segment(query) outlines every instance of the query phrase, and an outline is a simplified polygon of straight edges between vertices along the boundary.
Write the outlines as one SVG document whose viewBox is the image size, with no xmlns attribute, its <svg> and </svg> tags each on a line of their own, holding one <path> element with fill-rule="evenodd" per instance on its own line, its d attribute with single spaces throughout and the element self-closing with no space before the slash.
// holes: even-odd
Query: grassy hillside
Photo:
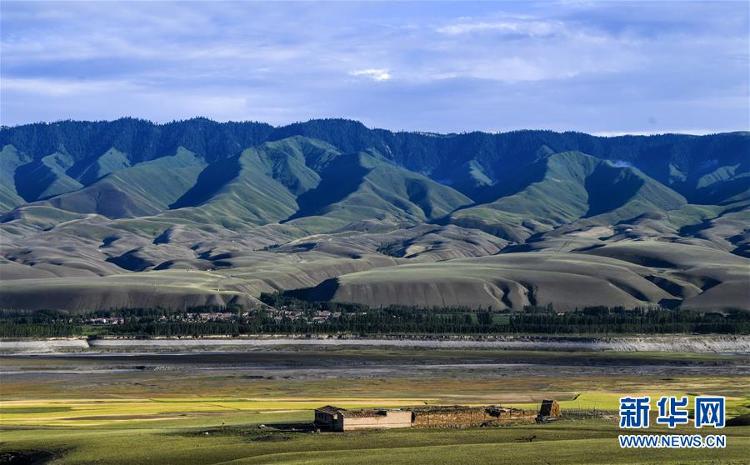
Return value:
<svg viewBox="0 0 750 465">
<path fill-rule="evenodd" d="M 96 213 L 112 218 L 134 217 L 152 215 L 167 209 L 169 205 L 182 196 L 196 181 L 205 164 L 192 153 L 183 148 L 179 148 L 175 155 L 156 159 L 130 167 L 123 167 L 110 172 L 92 184 L 79 190 L 50 199 L 47 204 L 68 211 L 83 213 Z M 104 173 L 113 166 L 97 170 L 98 174 Z"/>
<path fill-rule="evenodd" d="M 17 167 L 14 174 L 17 194 L 28 202 L 52 197 L 79 189 L 83 187 L 81 183 L 67 175 L 66 170 L 71 167 L 74 161 L 70 156 L 64 153 L 57 152 Z"/>
<path fill-rule="evenodd" d="M 589 305 L 676 306 L 704 310 L 748 307 L 747 268 L 750 255 L 750 167 L 747 161 L 750 133 L 697 136 L 672 135 L 604 138 L 569 132 L 522 131 L 500 134 L 473 133 L 459 134 L 396 133 L 345 120 L 317 120 L 276 128 L 259 123 L 220 123 L 198 118 L 161 125 L 133 119 L 91 123 L 71 121 L 0 128 L 0 279 L 0 303 L 15 308 L 158 305 L 182 308 L 195 303 L 227 303 L 232 297 L 180 277 L 153 291 L 149 273 L 181 271 L 218 273 L 233 280 L 233 291 L 251 306 L 260 291 L 306 289 L 317 297 L 360 302 L 430 305 L 480 305 L 521 310 L 528 305 L 555 303 L 566 309 Z M 673 259 L 675 253 L 690 257 L 711 257 L 702 263 Z M 392 266 L 388 271 L 371 271 L 380 266 Z"/>
<path fill-rule="evenodd" d="M 17 206 L 21 205 L 26 202 L 18 193 L 15 181 L 15 172 L 17 168 L 25 163 L 22 155 L 11 145 L 5 145 L 0 152 L 0 211 L 7 211 Z"/>
<path fill-rule="evenodd" d="M 461 206 L 471 203 L 470 199 L 456 191 L 420 175 L 394 165 L 375 152 L 361 152 L 363 153 L 343 155 L 332 162 L 321 172 L 321 183 L 313 190 L 306 193 L 299 199 L 300 209 L 290 220 L 308 217 L 321 216 L 335 224 L 342 226 L 353 222 L 370 219 L 422 222 L 438 218 Z M 310 224 L 304 219 L 297 221 L 302 224 Z"/>
<path fill-rule="evenodd" d="M 567 152 L 548 156 L 529 168 L 523 177 L 516 181 L 516 186 L 503 187 L 516 192 L 493 201 L 459 210 L 451 214 L 450 221 L 460 225 L 476 227 L 516 241 L 522 240 L 535 233 L 548 231 L 558 226 L 583 218 L 588 218 L 601 215 L 600 222 L 610 224 L 648 212 L 657 212 L 679 208 L 687 204 L 683 197 L 633 168 L 620 166 L 577 152 Z"/>
<path fill-rule="evenodd" d="M 47 124 L 41 123 L 0 129 L 0 146 L 13 145 L 25 158 L 36 161 L 56 152 L 64 154 L 73 163 L 65 169 L 67 175 L 86 185 L 110 169 L 142 162 L 175 153 L 178 147 L 183 147 L 210 162 L 236 156 L 246 148 L 299 135 L 323 141 L 346 153 L 373 149 L 383 154 L 395 164 L 453 186 L 475 200 L 487 185 L 505 185 L 541 156 L 568 151 L 579 151 L 603 159 L 636 167 L 654 179 L 671 187 L 694 203 L 724 202 L 745 192 L 750 186 L 747 174 L 750 170 L 745 154 L 750 150 L 750 134 L 745 132 L 699 136 L 680 135 L 597 137 L 581 133 L 541 131 L 520 131 L 498 134 L 476 132 L 461 134 L 396 133 L 384 130 L 370 129 L 357 122 L 337 119 L 317 120 L 276 128 L 260 123 L 218 123 L 200 118 L 159 125 L 145 121 L 126 118 L 110 122 L 81 122 L 69 121 Z M 26 183 L 35 184 L 28 170 L 21 173 L 19 188 L 27 190 Z"/>
</svg>

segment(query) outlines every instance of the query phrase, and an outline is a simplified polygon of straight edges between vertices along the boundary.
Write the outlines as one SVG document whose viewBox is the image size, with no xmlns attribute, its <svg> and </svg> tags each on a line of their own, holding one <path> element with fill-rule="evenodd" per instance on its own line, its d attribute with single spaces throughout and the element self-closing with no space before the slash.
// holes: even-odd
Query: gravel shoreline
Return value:
<svg viewBox="0 0 750 465">
<path fill-rule="evenodd" d="M 505 336 L 492 338 L 474 339 L 458 337 L 438 339 L 327 337 L 285 337 L 165 339 L 150 339 L 146 340 L 109 338 L 86 339 L 82 338 L 68 338 L 0 340 L 0 354 L 10 355 L 17 354 L 126 351 L 162 351 L 245 350 L 290 346 L 373 347 L 401 347 L 447 349 L 480 349 L 484 348 L 518 350 L 591 351 L 705 353 L 750 354 L 750 336 L 699 336 L 683 335 L 663 336 L 588 337 L 518 336 Z"/>
</svg>

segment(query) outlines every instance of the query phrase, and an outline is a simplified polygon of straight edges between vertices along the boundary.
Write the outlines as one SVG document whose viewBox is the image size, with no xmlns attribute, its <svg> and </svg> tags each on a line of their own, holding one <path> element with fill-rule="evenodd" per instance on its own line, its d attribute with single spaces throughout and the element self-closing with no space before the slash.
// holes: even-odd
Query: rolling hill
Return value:
<svg viewBox="0 0 750 465">
<path fill-rule="evenodd" d="M 649 177 L 637 169 L 629 166 L 620 166 L 608 160 L 603 160 L 577 152 L 567 152 L 549 155 L 527 168 L 514 192 L 507 195 L 495 194 L 490 198 L 498 197 L 494 201 L 471 206 L 454 212 L 449 219 L 451 223 L 478 228 L 517 241 L 521 241 L 536 233 L 549 231 L 561 225 L 571 223 L 580 219 L 601 216 L 597 221 L 604 224 L 613 224 L 646 212 L 660 212 L 677 209 L 688 203 L 681 195 Z"/>
<path fill-rule="evenodd" d="M 118 307 L 224 305 L 258 306 L 260 292 L 289 291 L 307 298 L 381 305 L 390 303 L 425 306 L 458 305 L 520 310 L 527 306 L 550 304 L 563 311 L 593 305 L 633 307 L 664 306 L 705 310 L 750 309 L 750 133 L 605 137 L 569 132 L 533 131 L 451 134 L 410 133 L 368 128 L 356 121 L 327 119 L 276 127 L 261 123 L 219 123 L 200 118 L 163 124 L 127 118 L 109 122 L 70 121 L 3 127 L 0 133 L 0 307 L 16 309 L 55 308 L 77 310 Z"/>
</svg>

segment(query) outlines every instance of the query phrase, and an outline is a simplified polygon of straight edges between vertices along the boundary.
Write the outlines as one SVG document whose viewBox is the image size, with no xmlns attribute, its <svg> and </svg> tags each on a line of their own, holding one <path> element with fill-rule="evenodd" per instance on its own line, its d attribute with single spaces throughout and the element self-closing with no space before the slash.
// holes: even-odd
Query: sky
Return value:
<svg viewBox="0 0 750 465">
<path fill-rule="evenodd" d="M 163 122 L 201 116 L 220 121 L 261 121 L 279 125 L 316 118 L 341 117 L 359 120 L 371 127 L 429 132 L 502 131 L 521 129 L 574 130 L 598 134 L 683 132 L 697 134 L 750 129 L 750 2 L 619 2 L 609 1 L 405 3 L 291 2 L 16 2 L 1 0 L 0 5 L 0 122 L 4 125 L 67 119 L 109 120 L 128 115 Z"/>
</svg>

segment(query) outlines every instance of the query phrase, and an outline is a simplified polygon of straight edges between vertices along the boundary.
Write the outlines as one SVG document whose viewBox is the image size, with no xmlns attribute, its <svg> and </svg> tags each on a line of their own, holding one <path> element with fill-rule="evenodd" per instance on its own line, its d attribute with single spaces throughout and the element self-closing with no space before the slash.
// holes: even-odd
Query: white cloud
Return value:
<svg viewBox="0 0 750 465">
<path fill-rule="evenodd" d="M 494 32 L 508 34 L 514 34 L 532 37 L 540 37 L 549 36 L 564 31 L 564 23 L 557 21 L 553 21 L 526 19 L 508 19 L 497 21 L 474 21 L 465 19 L 458 22 L 437 28 L 437 31 L 442 34 L 451 35 L 460 35 L 478 32 Z"/>
<path fill-rule="evenodd" d="M 573 68 L 568 69 L 542 62 L 537 62 L 519 57 L 495 58 L 480 57 L 468 57 L 452 62 L 451 67 L 440 71 L 433 71 L 423 74 L 419 78 L 429 80 L 452 79 L 468 78 L 473 79 L 480 79 L 507 83 L 526 82 L 561 79 L 566 79 L 577 76 L 579 71 Z"/>
<path fill-rule="evenodd" d="M 369 68 L 367 69 L 363 69 L 352 71 L 349 74 L 352 76 L 362 77 L 366 77 L 376 81 L 386 81 L 391 79 L 391 75 L 388 69 L 380 68 Z"/>
</svg>

